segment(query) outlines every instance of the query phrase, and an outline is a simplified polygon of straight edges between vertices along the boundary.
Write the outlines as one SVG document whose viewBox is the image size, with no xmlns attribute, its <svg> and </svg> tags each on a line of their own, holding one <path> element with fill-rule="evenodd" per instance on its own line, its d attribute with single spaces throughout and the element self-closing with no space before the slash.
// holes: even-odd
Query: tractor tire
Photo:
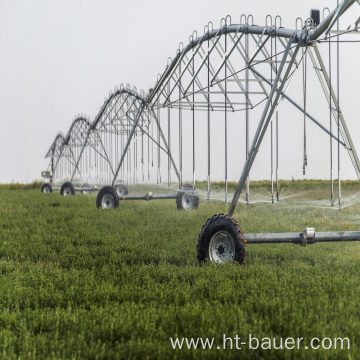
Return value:
<svg viewBox="0 0 360 360">
<path fill-rule="evenodd" d="M 117 193 L 115 189 L 111 186 L 106 186 L 102 188 L 101 188 L 97 195 L 96 204 L 97 208 L 109 209 L 118 207 L 119 205 L 119 201 Z"/>
<path fill-rule="evenodd" d="M 242 230 L 237 222 L 233 218 L 223 214 L 215 215 L 207 220 L 202 228 L 198 238 L 197 251 L 197 257 L 200 264 L 207 260 L 214 262 L 223 263 L 227 261 L 236 261 L 241 264 L 245 264 L 245 241 Z"/>
<path fill-rule="evenodd" d="M 41 188 L 41 192 L 44 193 L 49 193 L 53 192 L 52 186 L 48 183 L 43 183 L 45 184 L 42 184 Z"/>
<path fill-rule="evenodd" d="M 189 184 L 184 184 L 186 185 L 182 185 L 177 194 L 176 201 L 177 209 L 180 210 L 186 210 L 197 209 L 199 205 L 199 198 L 198 194 L 196 190 L 194 190 L 193 186 Z"/>
<path fill-rule="evenodd" d="M 60 191 L 60 195 L 62 196 L 66 196 L 75 195 L 75 189 L 72 183 L 70 182 L 65 182 L 61 187 Z"/>
</svg>

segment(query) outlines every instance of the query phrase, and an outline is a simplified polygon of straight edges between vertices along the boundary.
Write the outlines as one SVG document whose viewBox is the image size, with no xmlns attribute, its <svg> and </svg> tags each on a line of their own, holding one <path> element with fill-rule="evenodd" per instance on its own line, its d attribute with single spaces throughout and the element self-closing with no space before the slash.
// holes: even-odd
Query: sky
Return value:
<svg viewBox="0 0 360 360">
<path fill-rule="evenodd" d="M 336 7 L 336 0 L 312 0 L 292 1 L 278 0 L 269 1 L 261 0 L 251 2 L 235 0 L 184 0 L 180 1 L 158 0 L 34 0 L 0 0 L 0 121 L 1 125 L 0 140 L 0 183 L 19 182 L 31 182 L 40 178 L 41 171 L 46 170 L 49 162 L 45 155 L 59 130 L 66 134 L 76 114 L 86 114 L 93 120 L 104 100 L 114 88 L 122 83 L 146 90 L 154 86 L 158 74 L 164 71 L 168 57 L 174 57 L 180 42 L 186 44 L 194 29 L 201 35 L 206 24 L 212 20 L 215 28 L 220 27 L 220 19 L 230 14 L 233 23 L 239 23 L 241 14 L 253 14 L 255 24 L 264 25 L 266 14 L 280 15 L 284 27 L 295 28 L 296 17 L 308 18 L 311 8 Z M 341 74 L 345 82 L 341 84 L 342 104 L 348 125 L 357 149 L 360 154 L 358 103 L 360 44 L 345 45 L 341 55 Z M 309 178 L 327 178 L 329 174 L 327 167 L 318 165 L 324 162 L 321 149 L 328 143 L 328 139 L 316 133 L 310 141 L 316 142 L 313 166 L 309 166 Z M 341 20 L 344 26 L 353 25 L 360 15 L 360 8 L 356 3 Z M 301 177 L 301 168 L 298 173 L 292 170 L 292 159 L 286 158 L 283 165 L 283 178 Z M 342 178 L 355 179 L 356 175 L 344 151 Z M 256 163 L 259 173 L 254 170 L 254 178 L 267 178 L 266 174 L 261 173 L 262 161 Z M 284 153 L 298 140 L 288 139 L 288 146 L 283 149 Z M 237 180 L 237 172 L 231 180 Z"/>
</svg>

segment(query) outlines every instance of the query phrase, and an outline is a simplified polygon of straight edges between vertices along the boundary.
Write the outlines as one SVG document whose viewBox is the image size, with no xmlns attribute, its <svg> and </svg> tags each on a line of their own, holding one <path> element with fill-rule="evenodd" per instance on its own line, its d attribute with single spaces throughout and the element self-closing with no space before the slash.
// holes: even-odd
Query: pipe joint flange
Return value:
<svg viewBox="0 0 360 360">
<path fill-rule="evenodd" d="M 300 241 L 300 245 L 302 246 L 306 246 L 307 244 L 307 239 L 306 228 L 301 234 Z"/>
<path fill-rule="evenodd" d="M 301 240 L 300 244 L 303 246 L 305 246 L 308 244 L 313 244 L 315 241 L 315 229 L 313 228 L 305 228 L 305 229 L 301 234 Z"/>
</svg>

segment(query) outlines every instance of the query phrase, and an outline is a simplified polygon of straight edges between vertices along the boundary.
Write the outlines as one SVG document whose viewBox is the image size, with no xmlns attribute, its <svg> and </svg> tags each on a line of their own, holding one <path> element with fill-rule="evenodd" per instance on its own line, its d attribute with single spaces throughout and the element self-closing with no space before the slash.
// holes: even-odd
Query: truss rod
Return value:
<svg viewBox="0 0 360 360">
<path fill-rule="evenodd" d="M 305 112 L 306 116 L 322 129 L 324 131 L 333 138 L 346 148 L 346 144 L 339 139 L 328 130 L 311 115 L 307 112 L 299 105 L 287 95 L 283 92 L 282 91 L 281 95 L 299 110 L 303 113 Z M 262 74 L 253 69 L 251 69 L 252 71 L 257 73 L 258 77 L 259 76 L 266 82 L 271 86 L 271 82 L 266 79 Z M 280 89 L 276 89 L 277 92 Z"/>
<path fill-rule="evenodd" d="M 360 180 L 360 162 L 354 145 L 349 131 L 346 124 L 345 119 L 338 104 L 338 100 L 334 90 L 331 85 L 329 76 L 326 70 L 325 65 L 323 61 L 317 46 L 316 47 L 316 43 L 313 47 L 321 69 L 322 69 L 321 73 L 322 73 L 334 104 L 335 105 L 337 114 L 334 117 L 337 124 L 340 128 L 341 135 L 344 140 L 345 144 L 343 144 L 348 151 L 351 160 L 358 177 Z M 311 58 L 314 64 L 314 58 L 310 49 L 309 53 Z M 319 78 L 319 79 L 321 83 L 321 79 Z"/>
<path fill-rule="evenodd" d="M 164 143 L 164 145 L 166 150 L 164 150 L 165 152 L 169 156 L 175 172 L 178 179 L 180 182 L 180 175 L 173 158 L 168 145 L 161 127 L 159 122 L 155 114 L 153 109 L 151 107 L 151 111 L 153 114 L 153 116 L 158 127 L 159 133 L 159 134 Z M 160 160 L 160 157 L 159 158 Z"/>
<path fill-rule="evenodd" d="M 97 132 L 97 134 L 98 138 L 101 145 L 103 149 L 105 156 L 106 159 L 109 164 L 112 174 L 114 175 L 114 171 L 110 160 L 105 147 L 102 140 L 101 139 L 101 138 Z"/>
<path fill-rule="evenodd" d="M 140 116 L 145 106 L 144 102 L 143 101 L 141 105 L 139 108 L 136 116 L 133 123 L 132 127 L 128 136 L 127 142 L 123 151 L 120 161 L 116 170 L 114 176 L 111 186 L 114 186 L 114 184 L 118 175 L 120 169 L 124 160 L 125 155 L 130 145 L 130 143 L 134 134 L 137 124 L 140 118 Z"/>
</svg>

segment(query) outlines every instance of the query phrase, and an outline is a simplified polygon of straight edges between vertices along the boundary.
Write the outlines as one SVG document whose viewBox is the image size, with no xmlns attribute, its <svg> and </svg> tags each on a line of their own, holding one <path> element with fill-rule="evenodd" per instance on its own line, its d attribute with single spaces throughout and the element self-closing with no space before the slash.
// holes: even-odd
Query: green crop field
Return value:
<svg viewBox="0 0 360 360">
<path fill-rule="evenodd" d="M 106 211 L 95 207 L 96 194 L 61 197 L 58 192 L 42 194 L 37 184 L 25 187 L 13 184 L 0 188 L 0 359 L 220 359 L 224 358 L 261 359 L 360 359 L 360 279 L 360 243 L 313 244 L 305 247 L 289 244 L 246 245 L 246 266 L 235 263 L 198 265 L 196 254 L 197 239 L 202 226 L 211 215 L 226 212 L 229 205 L 217 200 L 209 201 L 202 199 L 197 211 L 177 211 L 174 200 L 154 201 L 123 201 L 118 208 Z M 307 226 L 315 227 L 316 231 L 347 230 L 360 230 L 360 185 L 354 181 L 342 183 L 343 209 L 339 211 L 329 206 L 329 183 L 324 181 L 281 182 L 281 201 L 273 205 L 269 203 L 269 182 L 254 183 L 251 188 L 252 204 L 240 203 L 233 214 L 245 233 L 262 232 L 300 232 Z M 173 349 L 174 338 L 213 340 L 213 349 L 187 349 L 185 339 L 182 348 Z M 285 349 L 286 338 L 303 338 L 300 348 Z M 220 184 L 214 187 L 214 198 L 222 199 L 223 195 Z M 131 186 L 129 192 L 144 191 L 146 187 Z M 320 339 L 315 344 L 319 349 L 310 349 L 312 338 Z M 283 338 L 283 349 L 274 349 L 273 338 L 277 348 Z M 338 338 L 345 338 L 342 350 Z M 241 339 L 236 349 L 235 336 Z"/>
</svg>

